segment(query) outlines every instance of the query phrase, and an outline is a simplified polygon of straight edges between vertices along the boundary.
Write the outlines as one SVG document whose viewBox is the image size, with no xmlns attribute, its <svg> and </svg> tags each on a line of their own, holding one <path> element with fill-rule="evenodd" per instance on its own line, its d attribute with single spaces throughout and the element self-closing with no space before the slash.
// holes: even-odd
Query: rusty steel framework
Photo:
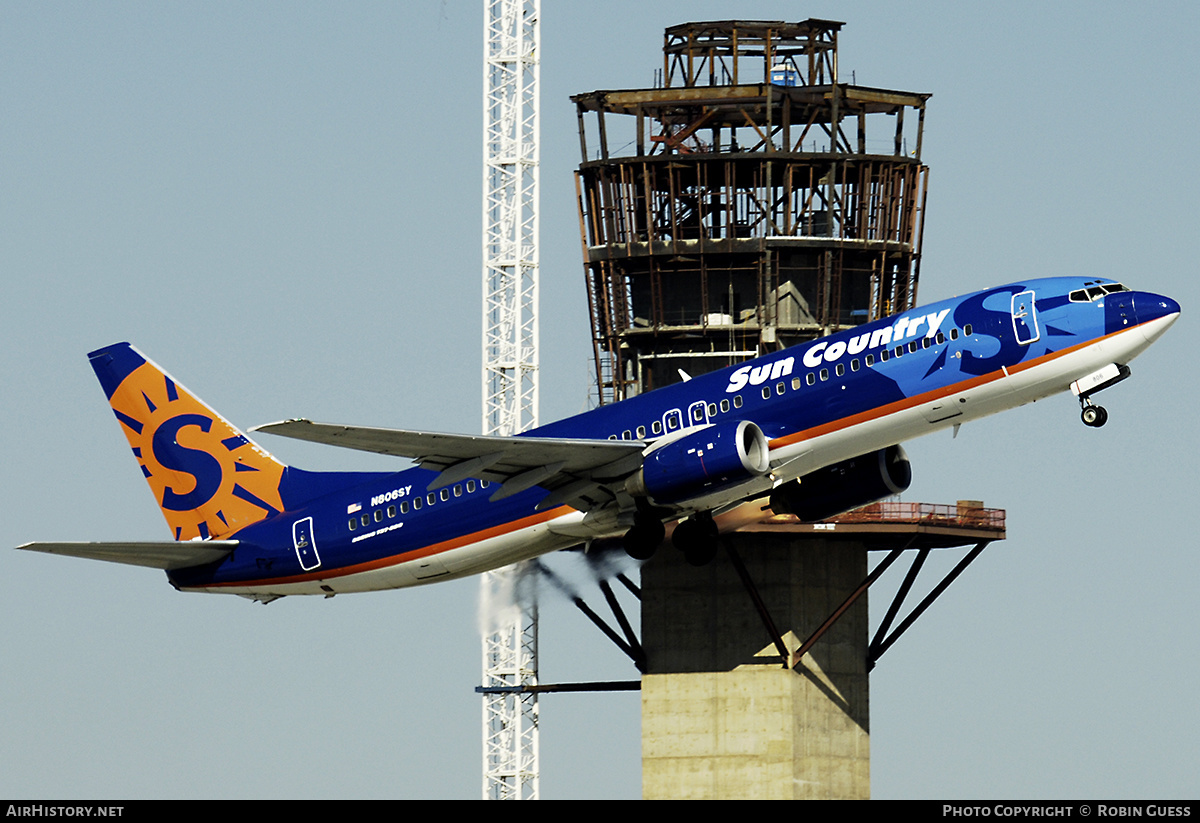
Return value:
<svg viewBox="0 0 1200 823">
<path fill-rule="evenodd" d="M 684 24 L 665 30 L 662 69 L 653 89 L 597 91 L 575 95 L 582 160 L 576 181 L 600 403 L 611 402 L 679 380 L 679 371 L 694 375 L 915 306 L 928 171 L 920 159 L 927 94 L 869 88 L 839 81 L 837 49 L 838 22 L 811 19 L 803 22 L 728 21 Z"/>
</svg>

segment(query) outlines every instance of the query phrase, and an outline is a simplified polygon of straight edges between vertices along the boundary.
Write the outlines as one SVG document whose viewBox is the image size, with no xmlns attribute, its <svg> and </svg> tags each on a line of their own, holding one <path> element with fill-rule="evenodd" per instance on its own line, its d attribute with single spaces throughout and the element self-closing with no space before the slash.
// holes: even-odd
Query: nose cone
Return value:
<svg viewBox="0 0 1200 823">
<path fill-rule="evenodd" d="M 1179 303 L 1170 297 L 1150 293 L 1138 292 L 1135 298 L 1135 302 L 1137 318 L 1144 335 L 1149 342 L 1155 341 L 1178 319 L 1181 309 Z"/>
</svg>

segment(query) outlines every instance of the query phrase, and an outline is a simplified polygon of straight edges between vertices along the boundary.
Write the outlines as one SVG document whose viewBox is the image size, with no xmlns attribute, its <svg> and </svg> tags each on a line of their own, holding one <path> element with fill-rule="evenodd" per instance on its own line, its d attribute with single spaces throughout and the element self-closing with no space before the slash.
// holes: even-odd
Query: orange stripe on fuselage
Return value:
<svg viewBox="0 0 1200 823">
<path fill-rule="evenodd" d="M 286 577 L 241 581 L 232 581 L 208 584 L 194 588 L 246 587 L 298 583 L 326 579 L 333 579 L 364 572 L 374 571 L 427 557 L 538 525 L 573 511 L 571 507 L 565 505 L 520 519 L 507 522 L 475 532 L 399 554 L 348 566 Z"/>
<path fill-rule="evenodd" d="M 770 441 L 770 448 L 774 449 L 842 430 L 1009 377 L 1072 353 L 1106 339 L 1135 330 L 1134 326 L 1008 367 L 983 375 L 960 381 L 943 388 L 930 391 L 775 439 Z M 380 569 L 438 554 L 543 523 L 574 510 L 568 506 L 560 507 L 404 553 L 350 566 L 281 578 L 215 583 L 197 588 L 242 587 L 285 584 L 336 578 Z"/>
</svg>

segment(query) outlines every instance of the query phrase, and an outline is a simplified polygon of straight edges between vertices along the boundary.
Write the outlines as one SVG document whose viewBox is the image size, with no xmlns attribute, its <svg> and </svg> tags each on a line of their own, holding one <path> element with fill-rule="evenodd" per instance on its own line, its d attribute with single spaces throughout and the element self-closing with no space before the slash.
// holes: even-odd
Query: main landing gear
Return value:
<svg viewBox="0 0 1200 823">
<path fill-rule="evenodd" d="M 647 560 L 651 558 L 665 537 L 665 527 L 659 518 L 646 511 L 639 511 L 635 517 L 634 524 L 626 533 L 622 539 L 622 545 L 628 555 L 637 560 Z"/>
<path fill-rule="evenodd" d="M 714 559 L 719 549 L 719 532 L 710 512 L 700 512 L 676 525 L 671 541 L 684 555 L 687 562 L 694 566 L 704 566 Z M 628 555 L 639 560 L 647 560 L 651 558 L 665 537 L 665 527 L 658 517 L 646 510 L 637 514 L 633 525 L 622 538 L 622 545 Z"/>
<path fill-rule="evenodd" d="M 699 512 L 688 519 L 677 524 L 672 537 L 672 543 L 683 552 L 687 562 L 694 566 L 704 566 L 711 562 L 716 556 L 719 546 L 719 532 L 710 512 Z"/>
</svg>

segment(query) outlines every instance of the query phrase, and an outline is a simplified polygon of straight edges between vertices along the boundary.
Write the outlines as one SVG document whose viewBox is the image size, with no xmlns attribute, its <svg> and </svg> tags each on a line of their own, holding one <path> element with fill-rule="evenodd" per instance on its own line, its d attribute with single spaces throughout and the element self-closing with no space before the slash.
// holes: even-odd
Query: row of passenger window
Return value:
<svg viewBox="0 0 1200 823">
<path fill-rule="evenodd" d="M 721 399 L 720 404 L 712 403 L 707 404 L 707 413 L 710 418 L 717 415 L 719 407 L 720 413 L 728 413 L 731 408 L 741 408 L 743 404 L 743 399 L 741 395 L 736 395 L 731 399 Z M 636 428 L 636 432 L 627 429 L 619 435 L 615 434 L 609 436 L 608 440 L 630 440 L 634 439 L 643 440 L 647 438 L 647 427 L 643 425 Z M 677 410 L 673 410 L 676 416 L 672 421 L 670 412 L 665 416 L 669 422 L 669 430 L 674 431 L 682 427 L 682 413 Z M 695 422 L 703 422 L 704 410 L 698 404 L 693 406 L 691 416 Z M 663 420 L 654 420 L 651 425 L 649 431 L 655 436 L 663 434 Z"/>
<path fill-rule="evenodd" d="M 359 527 L 368 528 L 372 522 L 377 523 L 419 510 L 425 505 L 431 506 L 440 501 L 447 502 L 453 498 L 461 497 L 464 493 L 469 494 L 489 486 L 489 482 L 485 480 L 477 481 L 472 479 L 463 484 L 456 484 L 452 487 L 445 487 L 436 492 L 430 492 L 423 498 L 419 496 L 382 508 L 378 508 L 349 519 L 348 524 L 350 531 L 356 531 Z"/>
<path fill-rule="evenodd" d="M 926 337 L 880 351 L 877 358 L 873 352 L 862 358 L 852 358 L 849 365 L 851 372 L 858 372 L 864 365 L 867 367 L 903 356 L 905 352 L 911 353 L 947 342 L 947 335 L 939 331 L 933 339 Z M 743 404 L 743 397 L 739 394 L 730 399 L 721 399 L 720 404 L 708 403 L 706 408 L 701 403 L 693 404 L 690 410 L 691 423 L 696 426 L 705 422 L 705 411 L 709 420 L 719 413 L 728 413 L 731 407 L 740 409 Z M 828 367 L 806 373 L 803 382 L 799 375 L 791 379 L 791 390 L 799 390 L 805 382 L 809 387 L 819 381 L 824 382 L 831 376 Z M 610 440 L 646 439 L 647 427 L 638 425 L 636 432 L 625 430 L 620 435 L 614 434 L 609 436 Z M 786 381 L 779 381 L 774 386 L 774 394 L 781 397 L 787 390 Z M 662 434 L 663 422 L 656 419 L 649 429 L 656 436 Z M 838 363 L 834 368 L 834 375 L 840 377 L 846 374 L 846 364 Z M 772 386 L 764 386 L 761 390 L 763 399 L 771 399 Z M 972 324 L 966 324 L 960 334 L 968 338 L 973 332 Z M 952 328 L 949 333 L 949 340 L 958 340 L 960 336 L 959 328 Z M 673 431 L 680 426 L 669 426 Z"/>
</svg>

